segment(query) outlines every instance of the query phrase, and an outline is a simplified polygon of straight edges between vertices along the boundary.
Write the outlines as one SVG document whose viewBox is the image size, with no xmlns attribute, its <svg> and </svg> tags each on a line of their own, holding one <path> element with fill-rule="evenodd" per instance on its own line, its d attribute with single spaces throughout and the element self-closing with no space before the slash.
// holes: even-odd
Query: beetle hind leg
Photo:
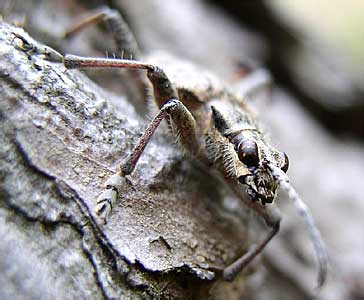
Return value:
<svg viewBox="0 0 364 300">
<path fill-rule="evenodd" d="M 70 28 L 65 31 L 64 36 L 66 38 L 70 38 L 77 34 L 85 28 L 96 24 L 102 22 L 106 24 L 115 42 L 116 46 L 117 54 L 121 56 L 126 55 L 126 57 L 130 57 L 135 59 L 140 57 L 140 50 L 136 40 L 128 25 L 121 15 L 117 10 L 105 6 L 94 10 L 89 13 L 84 17 L 82 17 L 73 24 Z"/>
</svg>

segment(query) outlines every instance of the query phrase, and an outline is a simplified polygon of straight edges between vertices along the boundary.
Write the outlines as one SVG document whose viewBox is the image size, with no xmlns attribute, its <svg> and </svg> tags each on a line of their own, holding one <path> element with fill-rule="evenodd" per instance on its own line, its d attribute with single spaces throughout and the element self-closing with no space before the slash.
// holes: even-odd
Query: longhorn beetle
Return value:
<svg viewBox="0 0 364 300">
<path fill-rule="evenodd" d="M 84 57 L 69 55 L 63 56 L 56 51 L 47 47 L 37 49 L 35 45 L 30 45 L 25 39 L 16 34 L 14 35 L 23 41 L 23 49 L 33 53 L 43 54 L 47 60 L 63 63 L 67 69 L 98 68 L 121 68 L 145 70 L 152 86 L 154 99 L 160 110 L 151 122 L 131 153 L 121 164 L 118 172 L 106 180 L 104 192 L 97 199 L 96 213 L 106 221 L 126 182 L 125 177 L 132 173 L 146 146 L 163 119 L 167 119 L 171 132 L 176 136 L 179 143 L 189 154 L 206 163 L 214 165 L 221 173 L 226 183 L 245 205 L 253 210 L 262 218 L 270 229 L 265 238 L 256 246 L 252 247 L 245 254 L 223 270 L 222 275 L 224 279 L 230 281 L 261 252 L 280 229 L 281 214 L 274 203 L 279 186 L 285 190 L 306 223 L 316 254 L 319 266 L 318 279 L 318 287 L 324 284 L 327 274 L 328 259 L 325 246 L 309 210 L 291 185 L 285 173 L 289 164 L 287 155 L 271 146 L 259 127 L 252 111 L 243 97 L 234 93 L 212 74 L 195 68 L 192 64 L 176 60 L 169 63 L 173 68 L 168 68 L 166 73 L 156 64 L 135 60 L 141 56 L 135 39 L 126 23 L 117 11 L 107 8 L 94 10 L 87 18 L 74 25 L 65 35 L 69 37 L 91 24 L 103 21 L 109 26 L 116 44 L 118 53 L 127 53 L 133 56 L 134 60 Z"/>
</svg>

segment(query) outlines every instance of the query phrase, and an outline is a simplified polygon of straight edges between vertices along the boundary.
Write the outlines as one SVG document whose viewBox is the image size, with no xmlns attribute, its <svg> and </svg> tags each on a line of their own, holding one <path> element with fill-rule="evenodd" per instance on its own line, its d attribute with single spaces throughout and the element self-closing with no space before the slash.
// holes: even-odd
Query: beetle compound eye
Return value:
<svg viewBox="0 0 364 300">
<path fill-rule="evenodd" d="M 282 169 L 284 172 L 288 172 L 287 171 L 289 167 L 289 160 L 287 155 L 284 151 L 282 154 L 284 159 L 284 163 L 281 167 L 281 171 Z"/>
<path fill-rule="evenodd" d="M 242 184 L 246 184 L 246 178 L 248 177 L 244 176 L 240 176 L 238 179 L 238 181 Z"/>
<path fill-rule="evenodd" d="M 259 162 L 258 146 L 257 145 L 255 141 L 248 139 L 246 139 L 239 143 L 238 148 L 238 156 L 241 162 L 242 161 L 246 166 L 250 167 L 254 167 L 258 166 Z"/>
</svg>

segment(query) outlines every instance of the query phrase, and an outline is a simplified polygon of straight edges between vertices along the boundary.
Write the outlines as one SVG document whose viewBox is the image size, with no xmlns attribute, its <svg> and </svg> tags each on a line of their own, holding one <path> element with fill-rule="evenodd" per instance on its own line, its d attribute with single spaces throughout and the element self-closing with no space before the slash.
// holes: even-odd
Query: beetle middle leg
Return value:
<svg viewBox="0 0 364 300">
<path fill-rule="evenodd" d="M 160 111 L 154 118 L 128 158 L 122 162 L 119 172 L 114 175 L 107 180 L 105 185 L 106 189 L 98 198 L 96 212 L 99 215 L 103 215 L 105 221 L 110 213 L 113 205 L 116 201 L 117 197 L 120 192 L 125 181 L 125 176 L 131 174 L 135 167 L 140 157 L 155 131 L 158 127 L 162 120 L 168 116 L 172 129 L 176 134 L 181 145 L 191 154 L 197 154 L 200 147 L 197 135 L 197 131 L 195 119 L 186 107 L 178 99 L 177 93 L 173 85 L 165 74 L 163 70 L 155 66 L 137 61 L 118 59 L 90 58 L 70 55 L 66 55 L 64 59 L 64 63 L 67 68 L 94 68 L 107 67 L 137 69 L 146 69 L 148 78 L 152 84 L 155 98 L 160 107 Z"/>
</svg>

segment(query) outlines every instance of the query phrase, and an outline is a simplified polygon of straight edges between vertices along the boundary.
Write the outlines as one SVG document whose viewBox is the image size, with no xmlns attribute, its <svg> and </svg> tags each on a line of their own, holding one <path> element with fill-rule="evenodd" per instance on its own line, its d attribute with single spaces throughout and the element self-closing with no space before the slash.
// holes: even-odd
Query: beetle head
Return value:
<svg viewBox="0 0 364 300">
<path fill-rule="evenodd" d="M 263 205 L 267 203 L 272 203 L 276 195 L 279 183 L 273 176 L 270 166 L 274 166 L 286 172 L 288 168 L 289 161 L 287 155 L 283 152 L 279 151 L 266 142 L 264 136 L 250 116 L 245 112 L 237 107 L 227 108 L 223 107 L 219 109 L 215 106 L 211 106 L 213 118 L 215 127 L 222 136 L 223 143 L 230 145 L 222 156 L 230 158 L 225 160 L 224 167 L 227 172 L 228 170 L 230 176 L 236 177 L 240 184 L 247 186 L 247 191 L 253 201 L 260 201 Z"/>
<path fill-rule="evenodd" d="M 258 132 L 249 131 L 247 132 L 241 132 L 231 139 L 240 162 L 245 166 L 240 168 L 241 172 L 237 172 L 237 177 L 239 182 L 247 186 L 247 191 L 253 201 L 260 201 L 264 205 L 267 203 L 272 203 L 275 198 L 279 183 L 272 174 L 270 165 L 273 165 L 281 169 L 285 172 L 287 171 L 289 162 L 287 156 L 284 152 L 280 152 L 274 148 L 266 144 Z"/>
</svg>

